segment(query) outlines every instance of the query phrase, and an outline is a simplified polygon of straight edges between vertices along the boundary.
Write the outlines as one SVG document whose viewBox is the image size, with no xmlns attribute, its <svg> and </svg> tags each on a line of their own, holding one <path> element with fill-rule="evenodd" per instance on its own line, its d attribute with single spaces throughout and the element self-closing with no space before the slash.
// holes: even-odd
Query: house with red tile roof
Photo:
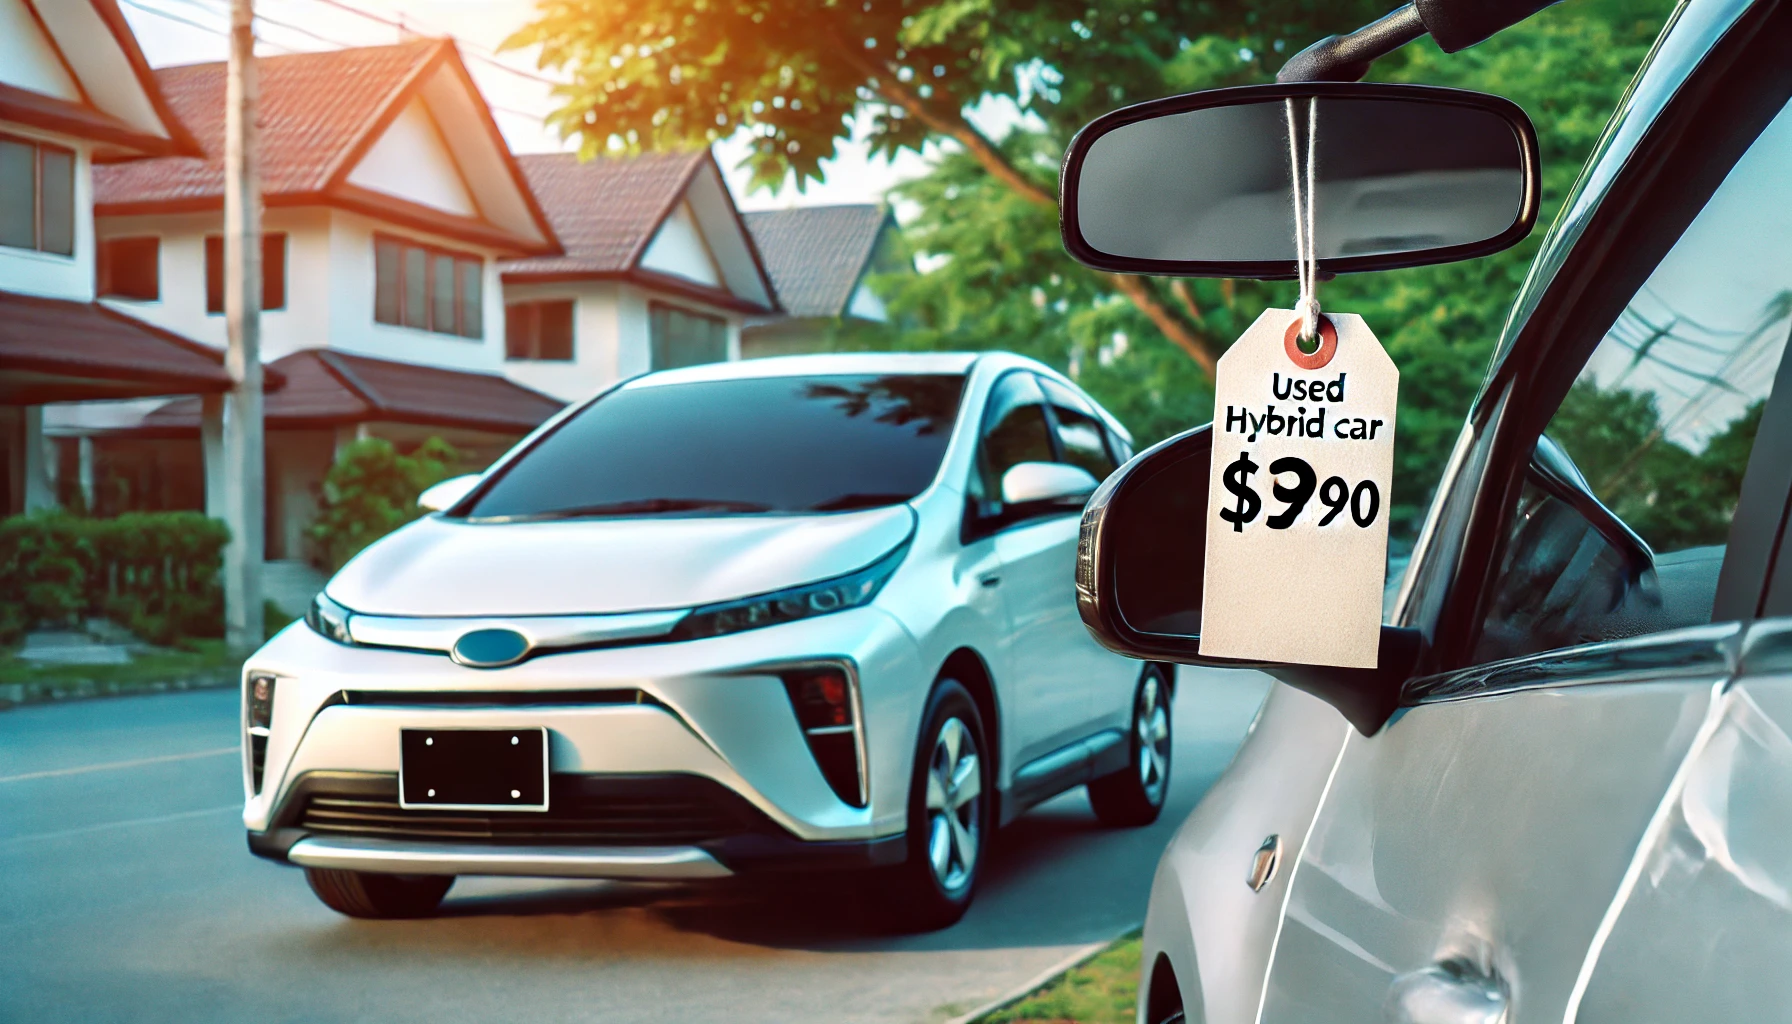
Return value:
<svg viewBox="0 0 1792 1024">
<path fill-rule="evenodd" d="M 190 337 L 142 322 L 95 301 L 97 240 L 92 207 L 93 180 L 116 162 L 140 158 L 185 158 L 199 153 L 198 143 L 170 107 L 113 0 L 0 0 L 0 516 L 56 505 L 58 458 L 44 431 L 45 412 L 63 401 L 220 393 L 230 387 L 218 353 Z M 91 450 L 83 446 L 66 477 L 91 479 Z"/>
<path fill-rule="evenodd" d="M 451 41 L 420 39 L 394 45 L 260 58 L 259 160 L 264 204 L 262 358 L 293 388 L 269 394 L 266 404 L 269 560 L 303 559 L 322 479 L 343 445 L 359 437 L 384 437 L 405 448 L 439 435 L 479 459 L 494 457 L 558 409 L 562 402 L 507 377 L 501 260 L 558 257 L 564 250 Z M 152 77 L 196 150 L 105 165 L 93 177 L 98 293 L 108 307 L 222 350 L 225 345 L 222 246 L 225 64 L 159 68 Z M 199 442 L 214 443 L 198 401 L 59 408 L 47 428 L 53 436 L 85 438 L 121 456 L 111 462 L 126 494 L 112 498 L 133 507 L 191 507 L 203 485 Z"/>
<path fill-rule="evenodd" d="M 506 312 L 506 371 L 516 380 L 568 400 L 585 397 L 616 381 L 645 372 L 741 357 L 741 330 L 748 319 L 771 317 L 779 312 L 775 289 L 710 151 L 580 159 L 572 154 L 522 155 L 518 159 L 564 248 L 563 254 L 510 259 L 502 264 Z"/>
</svg>

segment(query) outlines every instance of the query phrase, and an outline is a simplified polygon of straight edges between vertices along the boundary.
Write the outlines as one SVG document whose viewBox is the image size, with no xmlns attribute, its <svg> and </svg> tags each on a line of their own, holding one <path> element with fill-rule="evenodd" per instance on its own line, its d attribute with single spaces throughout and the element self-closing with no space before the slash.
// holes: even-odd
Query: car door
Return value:
<svg viewBox="0 0 1792 1024">
<path fill-rule="evenodd" d="M 1008 507 L 1001 500 L 1001 476 L 1021 462 L 1056 461 L 1058 452 L 1043 393 L 1033 374 L 1016 370 L 1001 378 L 992 388 L 981 427 L 977 460 L 969 486 L 966 531 L 970 538 L 991 538 L 999 560 L 998 574 L 983 581 L 998 590 L 1008 625 L 1005 658 L 1007 678 L 1001 682 L 1008 704 L 1004 712 L 1014 727 L 1014 765 L 1018 766 L 1080 738 L 1088 716 L 1080 667 L 1064 655 L 1073 638 L 1088 640 L 1076 612 L 1073 585 L 1078 516 L 1070 509 L 1033 510 Z"/>
<path fill-rule="evenodd" d="M 1128 728 L 1141 664 L 1106 650 L 1084 628 L 1062 638 L 1062 657 L 1080 673 L 1088 726 L 1091 730 Z M 1088 471 L 1098 482 L 1106 479 L 1123 461 L 1107 429 L 1090 402 L 1073 389 L 1042 375 L 1039 380 L 1045 394 L 1062 461 Z M 1074 563 L 1074 537 L 1071 558 Z M 1074 591 L 1068 597 L 1074 602 Z"/>
<path fill-rule="evenodd" d="M 1785 840 L 1792 834 L 1792 742 L 1784 624 L 1754 623 L 1769 576 L 1792 572 L 1777 552 L 1792 470 L 1792 374 L 1782 358 L 1792 326 L 1792 255 L 1782 241 L 1792 222 L 1784 168 L 1792 157 L 1792 114 L 1784 110 L 1739 138 L 1748 147 L 1725 175 L 1710 175 L 1703 202 L 1678 235 L 1667 239 L 1585 361 L 1548 361 L 1496 399 L 1488 439 L 1525 453 L 1541 430 L 1575 461 L 1578 474 L 1528 474 L 1503 509 L 1494 572 L 1463 575 L 1480 610 L 1463 665 L 1407 684 L 1400 713 L 1372 737 L 1349 737 L 1293 874 L 1261 1010 L 1264 1022 L 1733 1020 L 1783 1016 L 1792 992 L 1783 969 L 1792 878 Z M 1481 491 L 1512 495 L 1491 460 Z M 1767 945 L 1752 945 L 1745 928 L 1769 921 L 1776 929 Z"/>
</svg>

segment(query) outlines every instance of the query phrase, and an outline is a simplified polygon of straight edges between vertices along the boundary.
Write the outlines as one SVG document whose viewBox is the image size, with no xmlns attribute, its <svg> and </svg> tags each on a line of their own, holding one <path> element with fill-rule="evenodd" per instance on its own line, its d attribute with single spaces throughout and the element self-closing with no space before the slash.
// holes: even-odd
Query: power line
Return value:
<svg viewBox="0 0 1792 1024">
<path fill-rule="evenodd" d="M 194 28 L 224 38 L 228 38 L 228 33 L 225 29 L 200 23 L 178 14 L 147 5 L 139 0 L 121 0 L 126 4 L 145 13 Z M 257 39 L 263 44 L 287 54 L 297 52 L 288 47 L 267 39 Z"/>
<path fill-rule="evenodd" d="M 540 74 L 521 69 L 496 59 L 494 51 L 448 32 L 441 32 L 443 36 L 453 39 L 468 51 L 468 56 L 483 63 L 525 79 L 552 86 L 565 84 Z M 403 20 L 395 20 L 340 0 L 312 0 L 400 31 L 413 31 Z M 425 28 L 436 28 L 421 22 Z"/>
</svg>

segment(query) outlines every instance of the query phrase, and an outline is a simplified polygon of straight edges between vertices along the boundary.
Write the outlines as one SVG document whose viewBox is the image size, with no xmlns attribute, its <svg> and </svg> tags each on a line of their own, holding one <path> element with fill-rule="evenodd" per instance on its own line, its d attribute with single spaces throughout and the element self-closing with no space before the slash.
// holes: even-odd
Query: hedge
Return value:
<svg viewBox="0 0 1792 1024">
<path fill-rule="evenodd" d="M 122 624 L 147 641 L 166 645 L 188 637 L 221 637 L 223 632 L 222 555 L 230 533 L 223 523 L 195 512 L 129 512 L 113 518 L 87 518 L 58 511 L 0 519 L 0 643 L 12 644 L 31 628 L 74 625 L 87 616 L 104 616 Z"/>
</svg>

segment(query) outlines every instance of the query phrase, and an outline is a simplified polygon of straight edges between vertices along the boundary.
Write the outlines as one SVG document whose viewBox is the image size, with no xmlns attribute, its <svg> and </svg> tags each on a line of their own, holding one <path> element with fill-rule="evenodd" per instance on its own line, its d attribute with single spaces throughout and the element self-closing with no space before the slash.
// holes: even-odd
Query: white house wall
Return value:
<svg viewBox="0 0 1792 1024">
<path fill-rule="evenodd" d="M 419 99 L 412 99 L 369 150 L 351 173 L 348 183 L 460 215 L 478 217 L 479 209 L 467 187 L 434 119 Z"/>
<path fill-rule="evenodd" d="M 716 263 L 689 202 L 682 199 L 666 218 L 643 254 L 640 264 L 643 268 L 685 278 L 712 286 L 721 286 L 723 282 Z"/>
<path fill-rule="evenodd" d="M 506 376 L 522 385 L 566 401 L 582 400 L 622 378 L 622 353 L 625 346 L 621 329 L 620 293 L 623 286 L 617 282 L 601 280 L 563 283 L 506 285 L 504 302 L 574 300 L 573 361 L 508 360 L 503 364 Z"/>
<path fill-rule="evenodd" d="M 888 316 L 887 309 L 884 303 L 867 284 L 862 281 L 855 289 L 848 306 L 847 316 L 860 319 L 878 322 L 887 322 Z"/>
<path fill-rule="evenodd" d="M 331 284 L 329 346 L 374 358 L 426 364 L 481 373 L 502 373 L 504 317 L 500 276 L 493 253 L 452 240 L 414 231 L 396 229 L 359 214 L 332 210 L 328 265 Z M 375 283 L 374 235 L 378 233 L 434 245 L 456 252 L 485 257 L 482 291 L 483 338 L 473 339 L 374 322 Z"/>
<path fill-rule="evenodd" d="M 0 0 L 0 83 L 77 103 L 82 99 L 80 90 L 56 55 L 54 44 L 43 32 L 20 0 Z"/>
<path fill-rule="evenodd" d="M 0 290 L 78 301 L 91 301 L 94 293 L 94 227 L 92 205 L 90 146 L 86 142 L 0 121 L 0 131 L 15 137 L 51 143 L 74 150 L 74 254 L 70 256 L 0 246 Z"/>
<path fill-rule="evenodd" d="M 103 298 L 108 306 L 160 327 L 219 348 L 227 346 L 226 318 L 220 313 L 206 313 L 204 237 L 222 233 L 221 213 L 104 217 L 97 226 L 101 238 L 158 236 L 159 299 L 150 301 Z M 333 299 L 329 282 L 329 211 L 314 208 L 274 209 L 264 213 L 263 232 L 287 234 L 286 304 L 282 309 L 261 312 L 261 342 L 264 361 L 272 361 L 299 349 L 327 345 Z"/>
</svg>

